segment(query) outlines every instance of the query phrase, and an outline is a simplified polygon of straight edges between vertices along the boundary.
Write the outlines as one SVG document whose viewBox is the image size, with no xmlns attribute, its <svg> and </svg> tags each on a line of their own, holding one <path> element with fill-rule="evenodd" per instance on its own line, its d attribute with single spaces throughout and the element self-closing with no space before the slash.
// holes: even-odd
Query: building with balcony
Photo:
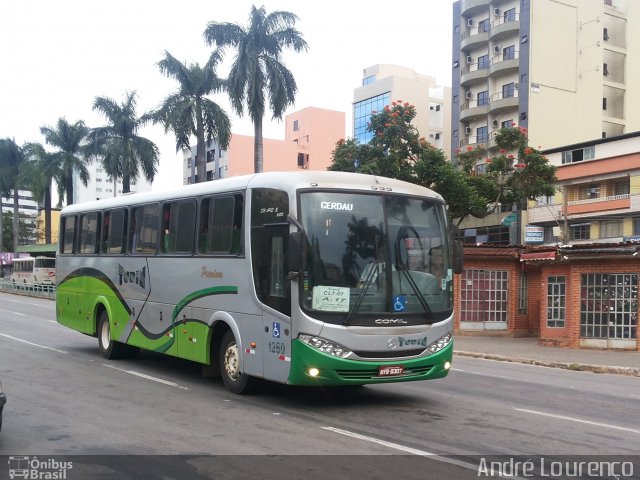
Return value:
<svg viewBox="0 0 640 480">
<path fill-rule="evenodd" d="M 122 179 L 116 179 L 116 181 L 107 174 L 101 164 L 95 160 L 86 165 L 89 175 L 89 180 L 86 186 L 81 182 L 77 172 L 73 173 L 74 203 L 79 203 L 116 197 L 122 195 Z M 131 193 L 138 193 L 151 191 L 152 187 L 152 183 L 146 180 L 141 173 L 137 180 L 130 183 L 130 189 Z"/>
<path fill-rule="evenodd" d="M 364 69 L 362 85 L 354 89 L 353 118 L 353 138 L 362 143 L 367 143 L 372 137 L 372 133 L 367 130 L 367 125 L 373 112 L 380 111 L 393 101 L 400 100 L 414 105 L 416 109 L 416 116 L 412 122 L 421 136 L 437 148 L 444 150 L 447 158 L 451 158 L 451 142 L 449 125 L 451 124 L 451 88 L 438 86 L 434 77 L 420 74 L 409 68 L 396 65 L 379 64 Z"/>
<path fill-rule="evenodd" d="M 544 234 L 533 243 L 615 243 L 631 240 L 640 240 L 640 131 L 615 137 L 611 137 L 550 149 L 545 152 L 550 162 L 558 167 L 556 193 L 553 197 L 541 198 L 531 204 L 523 215 L 523 222 L 531 229 L 535 228 Z"/>
<path fill-rule="evenodd" d="M 527 128 L 531 145 L 545 149 L 619 135 L 640 130 L 640 111 L 633 107 L 640 104 L 640 31 L 640 2 L 627 0 L 460 0 L 453 4 L 453 37 L 451 151 L 469 146 L 494 147 L 493 136 L 502 127 L 516 125 Z"/>
<path fill-rule="evenodd" d="M 312 107 L 308 107 L 285 116 L 285 140 L 263 138 L 263 171 L 287 171 L 299 169 L 325 170 L 331 165 L 331 155 L 338 141 L 345 137 L 345 113 Z M 254 136 L 233 134 L 227 149 L 220 149 L 216 142 L 209 142 L 206 149 L 207 173 L 207 180 L 212 180 L 253 173 L 254 169 Z M 183 155 L 183 184 L 196 183 L 196 145 Z"/>
</svg>

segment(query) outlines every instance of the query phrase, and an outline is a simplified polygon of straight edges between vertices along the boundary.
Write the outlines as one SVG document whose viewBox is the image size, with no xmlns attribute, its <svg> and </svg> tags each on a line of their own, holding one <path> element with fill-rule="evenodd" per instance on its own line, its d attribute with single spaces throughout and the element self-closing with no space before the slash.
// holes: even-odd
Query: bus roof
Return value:
<svg viewBox="0 0 640 480">
<path fill-rule="evenodd" d="M 303 188 L 350 189 L 372 191 L 392 191 L 396 193 L 425 196 L 443 201 L 442 197 L 437 193 L 424 187 L 394 179 L 378 176 L 344 172 L 303 170 L 287 172 L 270 172 L 234 177 L 184 186 L 168 191 L 128 194 L 113 198 L 75 204 L 65 207 L 61 213 L 65 214 L 163 201 L 226 192 L 240 191 L 249 188 L 280 188 L 288 191 Z"/>
</svg>

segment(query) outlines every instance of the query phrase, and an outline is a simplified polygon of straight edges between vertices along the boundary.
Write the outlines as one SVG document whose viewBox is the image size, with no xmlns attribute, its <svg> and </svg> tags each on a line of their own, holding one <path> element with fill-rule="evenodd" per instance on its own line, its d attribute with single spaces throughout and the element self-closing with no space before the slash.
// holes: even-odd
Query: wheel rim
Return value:
<svg viewBox="0 0 640 480">
<path fill-rule="evenodd" d="M 105 320 L 102 324 L 101 335 L 101 341 L 102 345 L 105 350 L 109 348 L 111 339 L 110 338 L 110 331 L 109 322 Z"/>
<path fill-rule="evenodd" d="M 228 377 L 234 381 L 238 379 L 240 374 L 239 369 L 239 354 L 237 346 L 235 343 L 230 343 L 227 348 L 224 355 L 224 365 L 225 371 Z"/>
</svg>

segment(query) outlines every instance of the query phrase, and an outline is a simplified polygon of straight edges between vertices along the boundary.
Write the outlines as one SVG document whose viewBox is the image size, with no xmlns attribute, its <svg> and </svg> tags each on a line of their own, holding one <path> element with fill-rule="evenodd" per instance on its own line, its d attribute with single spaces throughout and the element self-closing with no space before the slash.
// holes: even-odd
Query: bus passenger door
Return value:
<svg viewBox="0 0 640 480">
<path fill-rule="evenodd" d="M 286 263 L 289 233 L 290 228 L 288 222 L 289 200 L 287 192 L 278 189 L 252 189 L 251 204 L 251 253 L 254 285 L 257 297 L 262 304 L 262 340 L 258 351 L 262 356 L 264 367 L 264 378 L 280 382 L 287 382 L 291 363 L 291 283 L 288 277 L 288 267 Z"/>
</svg>

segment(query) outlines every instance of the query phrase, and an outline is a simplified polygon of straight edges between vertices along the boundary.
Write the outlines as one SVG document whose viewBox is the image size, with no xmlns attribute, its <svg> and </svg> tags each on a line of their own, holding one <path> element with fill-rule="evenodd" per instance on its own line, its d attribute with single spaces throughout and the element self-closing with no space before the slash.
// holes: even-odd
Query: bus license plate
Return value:
<svg viewBox="0 0 640 480">
<path fill-rule="evenodd" d="M 402 374 L 404 370 L 404 366 L 380 366 L 378 376 L 391 376 L 400 375 Z"/>
</svg>

